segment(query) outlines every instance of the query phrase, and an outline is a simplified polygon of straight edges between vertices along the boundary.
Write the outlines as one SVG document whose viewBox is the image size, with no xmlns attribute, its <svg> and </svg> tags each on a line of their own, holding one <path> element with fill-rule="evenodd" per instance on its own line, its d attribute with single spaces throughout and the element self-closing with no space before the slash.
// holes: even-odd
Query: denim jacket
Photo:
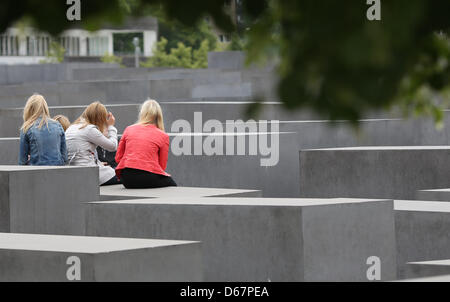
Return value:
<svg viewBox="0 0 450 302">
<path fill-rule="evenodd" d="M 66 146 L 65 133 L 61 125 L 57 122 L 53 120 L 48 119 L 48 128 L 45 124 L 39 129 L 38 127 L 42 118 L 38 118 L 33 125 L 28 130 L 25 134 L 21 130 L 20 137 L 19 165 L 24 165 L 59 166 L 67 164 L 67 150 Z"/>
</svg>

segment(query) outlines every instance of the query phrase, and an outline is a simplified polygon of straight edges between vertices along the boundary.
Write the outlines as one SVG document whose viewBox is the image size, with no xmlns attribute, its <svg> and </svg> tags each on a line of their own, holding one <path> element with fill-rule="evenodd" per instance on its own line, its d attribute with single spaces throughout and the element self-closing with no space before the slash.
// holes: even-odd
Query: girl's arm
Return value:
<svg viewBox="0 0 450 302">
<path fill-rule="evenodd" d="M 170 140 L 168 135 L 166 135 L 163 143 L 159 150 L 159 163 L 161 167 L 164 171 L 166 170 L 168 157 L 169 147 Z"/>
<path fill-rule="evenodd" d="M 21 165 L 27 165 L 28 163 L 28 158 L 30 151 L 30 149 L 28 137 L 22 130 L 20 133 L 20 140 L 19 155 L 19 159 L 18 164 Z"/>
<path fill-rule="evenodd" d="M 117 129 L 113 126 L 109 126 L 108 129 L 108 137 L 107 137 L 100 132 L 96 127 L 90 127 L 88 134 L 88 138 L 89 142 L 93 143 L 94 145 L 99 146 L 108 151 L 113 152 L 117 150 L 118 143 L 117 138 Z"/>
<path fill-rule="evenodd" d="M 126 138 L 127 130 L 126 128 L 119 142 L 119 146 L 118 146 L 115 158 L 116 163 L 119 163 L 121 160 L 124 154 L 126 147 Z"/>
<path fill-rule="evenodd" d="M 66 145 L 65 133 L 62 127 L 61 128 L 62 133 L 61 138 L 61 142 L 60 149 L 61 155 L 63 159 L 65 164 L 67 164 L 68 160 L 67 146 Z"/>
</svg>

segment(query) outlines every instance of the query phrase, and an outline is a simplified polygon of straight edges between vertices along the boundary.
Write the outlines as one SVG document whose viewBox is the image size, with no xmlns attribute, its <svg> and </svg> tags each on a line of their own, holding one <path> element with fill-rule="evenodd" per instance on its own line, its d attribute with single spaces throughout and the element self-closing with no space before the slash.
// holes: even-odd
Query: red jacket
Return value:
<svg viewBox="0 0 450 302">
<path fill-rule="evenodd" d="M 152 124 L 146 125 L 135 124 L 127 127 L 124 132 L 120 140 L 115 159 L 118 164 L 116 171 L 116 175 L 120 178 L 121 169 L 130 168 L 142 170 L 158 174 L 169 176 L 165 171 L 167 163 L 169 148 L 169 136 L 163 131 Z"/>
</svg>

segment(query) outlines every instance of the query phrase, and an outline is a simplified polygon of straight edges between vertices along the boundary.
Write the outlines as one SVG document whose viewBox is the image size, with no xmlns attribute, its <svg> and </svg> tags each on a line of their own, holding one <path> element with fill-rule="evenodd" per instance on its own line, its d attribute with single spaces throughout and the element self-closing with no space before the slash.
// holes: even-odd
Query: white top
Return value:
<svg viewBox="0 0 450 302">
<path fill-rule="evenodd" d="M 109 126 L 107 136 L 103 135 L 95 125 L 89 125 L 81 129 L 82 125 L 80 124 L 74 124 L 67 129 L 65 134 L 69 161 L 69 165 L 80 166 L 99 166 L 99 176 L 100 184 L 103 184 L 116 175 L 114 169 L 109 166 L 104 166 L 98 159 L 98 155 L 96 149 L 99 146 L 108 151 L 113 152 L 117 150 L 118 143 L 117 134 L 117 129 L 113 126 Z"/>
</svg>

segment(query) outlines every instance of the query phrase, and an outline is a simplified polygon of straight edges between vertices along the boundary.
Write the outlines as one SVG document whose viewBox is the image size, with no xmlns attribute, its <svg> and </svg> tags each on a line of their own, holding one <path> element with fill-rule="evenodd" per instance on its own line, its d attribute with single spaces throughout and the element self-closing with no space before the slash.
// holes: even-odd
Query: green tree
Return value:
<svg viewBox="0 0 450 302">
<path fill-rule="evenodd" d="M 233 33 L 231 36 L 231 42 L 227 45 L 226 50 L 233 51 L 243 51 L 245 47 L 244 44 L 244 38 L 242 37 L 237 33 Z"/>
<path fill-rule="evenodd" d="M 207 68 L 207 56 L 210 49 L 208 40 L 204 40 L 201 44 L 199 49 L 193 51 L 191 47 L 186 46 L 181 42 L 179 42 L 176 48 L 171 48 L 169 54 L 166 50 L 166 46 L 168 42 L 163 36 L 160 41 L 158 41 L 151 57 L 146 61 L 141 63 L 141 67 L 168 67 L 191 68 Z"/>
<path fill-rule="evenodd" d="M 56 41 L 52 41 L 51 43 L 50 41 L 49 49 L 45 59 L 40 61 L 40 63 L 60 63 L 64 61 L 64 56 L 66 51 L 64 47 L 59 43 Z"/>
<path fill-rule="evenodd" d="M 107 53 L 106 53 L 100 58 L 101 62 L 106 63 L 112 63 L 119 64 L 120 67 L 124 67 L 124 65 L 122 63 L 122 57 L 120 57 Z"/>
<path fill-rule="evenodd" d="M 199 48 L 199 49 L 193 51 L 193 59 L 192 68 L 207 68 L 208 66 L 208 52 L 211 50 L 209 44 L 209 40 L 203 40 L 201 44 Z"/>
<path fill-rule="evenodd" d="M 199 49 L 203 41 L 207 40 L 212 49 L 215 49 L 217 43 L 217 39 L 216 35 L 212 32 L 209 25 L 203 20 L 194 26 L 186 26 L 176 21 L 169 22 L 164 19 L 158 19 L 158 33 L 159 37 L 165 37 L 168 41 L 166 50 L 168 51 L 173 48 L 177 47 L 178 43 L 183 43 L 184 45 L 193 49 Z"/>
<path fill-rule="evenodd" d="M 173 59 L 173 63 L 172 63 L 174 67 L 191 68 L 192 66 L 192 49 L 191 47 L 187 47 L 181 42 L 179 42 L 176 48 L 171 48 L 169 57 Z"/>
<path fill-rule="evenodd" d="M 139 64 L 143 67 L 148 67 L 146 68 L 153 67 L 168 66 L 169 62 L 168 58 L 168 54 L 166 52 L 167 39 L 163 38 L 161 38 L 156 44 L 156 45 L 153 50 L 153 55 L 146 61 Z"/>
</svg>

